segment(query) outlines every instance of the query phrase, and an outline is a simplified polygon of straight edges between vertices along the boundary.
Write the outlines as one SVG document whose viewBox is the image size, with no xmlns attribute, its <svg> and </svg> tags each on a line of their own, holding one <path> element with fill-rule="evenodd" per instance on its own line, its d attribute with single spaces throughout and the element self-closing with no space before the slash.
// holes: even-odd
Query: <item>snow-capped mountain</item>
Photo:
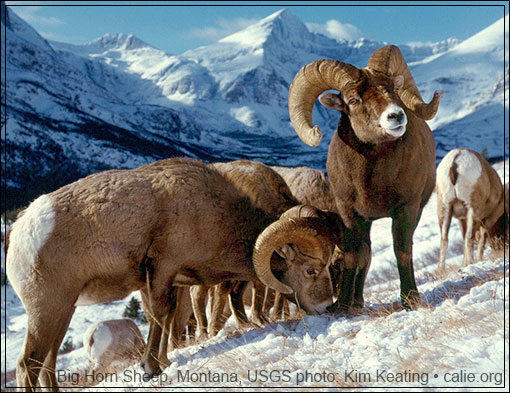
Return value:
<svg viewBox="0 0 510 393">
<path fill-rule="evenodd" d="M 328 143 L 312 149 L 302 144 L 290 125 L 287 106 L 288 88 L 296 72 L 306 63 L 321 58 L 339 59 L 363 68 L 373 51 L 386 43 L 362 39 L 355 42 L 340 42 L 309 30 L 304 23 L 287 10 L 281 10 L 254 24 L 211 45 L 198 48 L 179 55 L 168 54 L 131 35 L 108 34 L 84 45 L 74 45 L 47 41 L 7 7 L 2 19 L 7 31 L 7 72 L 6 91 L 2 83 L 2 146 L 7 148 L 7 193 L 9 206 L 25 204 L 27 200 L 89 173 L 111 167 L 133 167 L 169 156 L 186 155 L 211 161 L 246 158 L 282 165 L 305 165 L 324 169 Z M 438 43 L 399 45 L 426 100 L 430 99 L 434 89 L 446 92 L 437 117 L 430 124 L 436 131 L 439 158 L 452 147 L 464 146 L 480 150 L 486 148 L 491 158 L 501 158 L 503 154 L 503 119 L 509 108 L 502 97 L 509 90 L 503 75 L 508 75 L 508 65 L 504 63 L 504 25 L 508 26 L 507 16 L 468 40 L 447 39 Z M 314 121 L 326 132 L 325 141 L 329 140 L 336 126 L 339 114 L 317 105 L 314 111 Z M 4 108 L 4 93 L 8 103 Z"/>
</svg>

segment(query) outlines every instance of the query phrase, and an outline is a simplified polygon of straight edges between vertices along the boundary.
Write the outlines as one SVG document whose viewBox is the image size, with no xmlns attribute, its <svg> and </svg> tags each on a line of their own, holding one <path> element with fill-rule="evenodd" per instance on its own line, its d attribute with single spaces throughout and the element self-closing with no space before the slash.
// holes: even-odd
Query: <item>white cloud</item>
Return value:
<svg viewBox="0 0 510 393">
<path fill-rule="evenodd" d="M 357 27 L 350 24 L 344 24 L 336 20 L 329 20 L 324 24 L 306 23 L 306 25 L 311 32 L 318 33 L 322 34 L 330 38 L 332 38 L 338 41 L 348 40 L 349 41 L 355 41 L 363 37 L 363 35 Z"/>
<path fill-rule="evenodd" d="M 48 17 L 39 15 L 39 11 L 43 8 L 40 6 L 34 4 L 43 2 L 32 2 L 30 6 L 25 5 L 21 6 L 24 2 L 11 1 L 6 3 L 10 7 L 14 10 L 17 15 L 18 15 L 27 22 L 31 24 L 40 24 L 48 26 L 53 26 L 65 24 L 64 20 L 54 17 Z"/>
<path fill-rule="evenodd" d="M 190 30 L 187 34 L 193 37 L 213 42 L 217 41 L 229 35 L 237 32 L 259 21 L 259 19 L 241 18 L 230 19 L 222 18 L 217 18 L 215 26 L 208 26 L 201 28 L 195 28 Z"/>
</svg>

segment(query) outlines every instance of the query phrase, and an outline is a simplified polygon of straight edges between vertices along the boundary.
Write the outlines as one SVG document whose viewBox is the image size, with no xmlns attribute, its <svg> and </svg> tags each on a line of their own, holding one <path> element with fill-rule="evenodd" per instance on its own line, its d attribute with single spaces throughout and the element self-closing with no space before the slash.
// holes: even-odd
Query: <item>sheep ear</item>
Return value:
<svg viewBox="0 0 510 393">
<path fill-rule="evenodd" d="M 294 260 L 296 256 L 296 252 L 291 244 L 285 244 L 278 249 L 276 251 L 277 254 L 288 262 L 290 262 Z"/>
<path fill-rule="evenodd" d="M 319 100 L 321 104 L 328 108 L 333 109 L 340 111 L 344 110 L 345 106 L 339 94 L 326 93 L 319 96 Z"/>
<path fill-rule="evenodd" d="M 287 270 L 288 266 L 287 268 L 286 260 L 282 257 L 276 252 L 275 251 L 272 255 L 271 260 L 271 269 L 277 277 L 278 273 L 282 273 Z"/>
<path fill-rule="evenodd" d="M 397 93 L 402 89 L 404 82 L 404 78 L 402 75 L 398 75 L 393 78 L 394 86 L 394 88 Z"/>
</svg>

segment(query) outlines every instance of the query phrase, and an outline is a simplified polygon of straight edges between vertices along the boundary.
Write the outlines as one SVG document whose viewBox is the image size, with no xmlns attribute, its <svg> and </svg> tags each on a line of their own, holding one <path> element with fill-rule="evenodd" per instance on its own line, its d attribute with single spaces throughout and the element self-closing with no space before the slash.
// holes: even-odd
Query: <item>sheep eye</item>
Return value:
<svg viewBox="0 0 510 393">
<path fill-rule="evenodd" d="M 348 104 L 351 105 L 357 105 L 359 103 L 359 99 L 354 98 L 350 98 L 352 99 L 349 99 Z"/>
<path fill-rule="evenodd" d="M 306 271 L 308 275 L 313 276 L 313 275 L 317 275 L 317 271 L 314 269 L 310 268 L 309 267 Z"/>
</svg>

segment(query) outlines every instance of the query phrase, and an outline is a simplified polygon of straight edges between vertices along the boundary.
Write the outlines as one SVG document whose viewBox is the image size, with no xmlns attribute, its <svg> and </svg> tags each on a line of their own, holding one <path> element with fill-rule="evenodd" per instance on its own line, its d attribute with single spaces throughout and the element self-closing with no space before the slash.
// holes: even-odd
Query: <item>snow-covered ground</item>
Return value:
<svg viewBox="0 0 510 393">
<path fill-rule="evenodd" d="M 485 260 L 465 268 L 460 268 L 462 260 L 461 235 L 457 221 L 452 222 L 446 276 L 435 276 L 440 240 L 435 207 L 437 198 L 434 193 L 425 209 L 414 239 L 414 258 L 416 278 L 421 295 L 427 305 L 409 313 L 401 309 L 399 299 L 399 279 L 392 249 L 390 221 L 386 219 L 375 222 L 372 229 L 373 258 L 365 289 L 366 306 L 362 315 L 351 318 L 327 316 L 294 316 L 291 320 L 267 325 L 263 329 L 236 330 L 232 321 L 215 338 L 171 352 L 169 356 L 172 363 L 161 376 L 143 383 L 141 368 L 133 366 L 117 374 L 87 374 L 88 390 L 116 391 L 115 387 L 135 392 L 153 386 L 162 390 L 181 390 L 201 386 L 207 391 L 217 387 L 248 387 L 287 388 L 291 387 L 339 389 L 343 387 L 394 388 L 414 387 L 423 390 L 431 388 L 500 388 L 504 386 L 504 367 L 508 371 L 508 298 L 508 258 L 492 258 L 487 248 Z M 63 384 L 75 387 L 74 381 L 81 372 L 81 382 L 86 375 L 87 359 L 81 343 L 85 330 L 96 321 L 120 318 L 129 298 L 124 301 L 77 308 L 67 334 L 78 349 L 59 356 L 58 367 Z M 21 303 L 8 285 L 1 288 L 6 301 L 1 310 L 7 321 L 2 320 L 2 359 L 6 360 L 7 379 L 12 378 L 17 356 L 21 350 L 27 319 Z M 504 181 L 508 181 L 508 161 L 493 165 Z M 148 324 L 139 324 L 143 334 L 148 335 Z M 93 387 L 94 381 L 105 380 Z"/>
</svg>

